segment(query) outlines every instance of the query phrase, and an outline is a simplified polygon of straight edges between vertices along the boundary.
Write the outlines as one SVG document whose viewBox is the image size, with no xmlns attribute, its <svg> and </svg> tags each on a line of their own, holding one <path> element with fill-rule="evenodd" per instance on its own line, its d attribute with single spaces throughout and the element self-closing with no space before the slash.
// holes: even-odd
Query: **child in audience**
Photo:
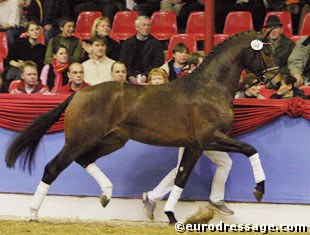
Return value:
<svg viewBox="0 0 310 235">
<path fill-rule="evenodd" d="M 163 69 L 159 68 L 155 68 L 151 70 L 148 77 L 148 84 L 151 85 L 157 85 L 164 84 L 169 82 L 167 74 Z"/>
</svg>

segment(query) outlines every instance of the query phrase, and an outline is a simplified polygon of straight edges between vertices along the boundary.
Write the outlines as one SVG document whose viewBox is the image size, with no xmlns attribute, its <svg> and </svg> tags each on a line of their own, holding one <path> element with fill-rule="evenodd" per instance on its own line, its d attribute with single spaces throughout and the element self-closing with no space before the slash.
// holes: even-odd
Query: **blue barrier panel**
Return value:
<svg viewBox="0 0 310 235">
<path fill-rule="evenodd" d="M 285 116 L 251 133 L 238 138 L 243 141 L 251 144 L 259 151 L 267 179 L 266 184 L 266 195 L 263 200 L 264 202 L 287 203 L 310 203 L 310 122 L 302 118 L 291 118 Z M 177 148 L 150 146 L 133 141 L 129 141 L 122 149 L 98 160 L 98 165 L 114 184 L 113 197 L 127 197 L 131 198 L 140 197 L 143 191 L 151 190 L 177 163 Z M 44 167 L 56 154 L 62 147 L 64 140 L 64 133 L 45 135 L 40 144 L 33 173 L 30 175 L 21 171 L 18 166 L 13 170 L 6 168 L 4 161 L 0 161 L 0 192 L 25 193 L 33 193 L 42 177 Z M 233 167 L 226 185 L 226 201 L 255 201 L 252 192 L 255 184 L 250 164 L 247 158 L 239 154 L 232 153 Z M 51 187 L 49 194 L 74 195 L 83 195 L 96 196 L 100 194 L 99 186 L 78 164 L 73 163 L 58 177 Z M 186 186 L 182 198 L 193 200 L 208 200 L 213 175 L 216 167 L 205 157 L 201 157 L 195 167 Z M 0 129 L 0 148 L 1 158 L 4 159 L 6 149 L 16 132 Z"/>
</svg>

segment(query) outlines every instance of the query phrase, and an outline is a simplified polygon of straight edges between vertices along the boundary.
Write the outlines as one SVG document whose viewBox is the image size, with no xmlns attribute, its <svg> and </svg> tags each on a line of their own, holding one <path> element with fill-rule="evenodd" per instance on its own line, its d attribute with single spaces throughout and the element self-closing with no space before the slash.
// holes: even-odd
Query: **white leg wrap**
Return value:
<svg viewBox="0 0 310 235">
<path fill-rule="evenodd" d="M 174 185 L 167 201 L 165 205 L 164 211 L 167 212 L 169 211 L 174 212 L 175 208 L 176 205 L 179 199 L 180 198 L 183 191 L 183 188 L 177 187 L 179 186 Z"/>
<path fill-rule="evenodd" d="M 97 167 L 95 163 L 91 163 L 93 164 L 89 164 L 85 169 L 89 175 L 91 175 L 96 181 L 100 187 L 101 189 L 107 197 L 109 200 L 112 196 L 113 183 L 112 185 L 112 183 L 106 175 Z"/>
<path fill-rule="evenodd" d="M 266 179 L 263 168 L 262 167 L 258 152 L 256 153 L 249 158 L 249 159 L 253 170 L 255 182 L 258 183 L 265 180 Z"/>
<path fill-rule="evenodd" d="M 37 220 L 38 212 L 42 204 L 44 199 L 47 194 L 50 187 L 51 186 L 41 181 L 38 186 L 31 202 L 30 207 L 30 220 Z"/>
</svg>

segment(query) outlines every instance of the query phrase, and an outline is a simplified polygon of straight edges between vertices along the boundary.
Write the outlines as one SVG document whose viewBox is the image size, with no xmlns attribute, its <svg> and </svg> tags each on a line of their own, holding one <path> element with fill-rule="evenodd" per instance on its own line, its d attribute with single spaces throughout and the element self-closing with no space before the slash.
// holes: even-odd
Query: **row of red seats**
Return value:
<svg viewBox="0 0 310 235">
<path fill-rule="evenodd" d="M 152 25 L 151 32 L 158 40 L 169 40 L 173 35 L 177 34 L 177 29 L 176 16 L 175 12 L 154 12 L 151 18 L 152 20 Z M 136 30 L 135 29 L 134 22 L 139 13 L 132 11 L 121 11 L 116 14 L 113 22 L 111 36 L 118 40 L 124 40 L 135 34 Z M 227 15 L 224 27 L 223 34 L 231 35 L 248 30 L 253 30 L 253 21 L 251 12 L 247 11 L 234 11 Z M 94 11 L 94 12 L 85 11 L 80 13 L 77 21 L 75 35 L 76 36 L 83 40 L 89 39 L 91 35 L 90 33 L 92 24 L 96 18 L 101 16 L 101 12 Z M 205 12 L 192 12 L 189 17 L 185 33 L 195 36 L 197 40 L 204 40 L 205 26 Z M 264 21 L 265 26 L 267 19 L 270 15 L 277 15 L 283 24 L 283 33 L 289 37 L 292 37 L 292 20 L 290 12 L 268 12 Z M 303 21 L 300 35 L 310 35 L 310 13 L 307 13 Z"/>
</svg>

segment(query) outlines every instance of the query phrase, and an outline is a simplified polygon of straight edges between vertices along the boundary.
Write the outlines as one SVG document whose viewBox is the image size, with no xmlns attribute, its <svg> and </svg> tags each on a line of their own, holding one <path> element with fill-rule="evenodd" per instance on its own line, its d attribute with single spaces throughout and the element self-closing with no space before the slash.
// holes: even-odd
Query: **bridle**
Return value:
<svg viewBox="0 0 310 235">
<path fill-rule="evenodd" d="M 267 64 L 265 62 L 262 57 L 262 50 L 257 50 L 259 51 L 255 51 L 255 56 L 258 55 L 259 57 L 260 68 L 265 68 L 262 72 L 258 74 L 256 72 L 255 75 L 257 76 L 258 80 L 251 84 L 250 87 L 259 84 L 265 85 L 269 83 L 269 86 L 273 89 L 277 89 L 277 87 L 273 85 L 272 81 L 279 72 L 279 66 L 276 66 L 268 68 Z M 267 76 L 270 72 L 271 74 L 271 76 Z M 262 44 L 266 44 L 268 43 L 264 43 Z"/>
</svg>

